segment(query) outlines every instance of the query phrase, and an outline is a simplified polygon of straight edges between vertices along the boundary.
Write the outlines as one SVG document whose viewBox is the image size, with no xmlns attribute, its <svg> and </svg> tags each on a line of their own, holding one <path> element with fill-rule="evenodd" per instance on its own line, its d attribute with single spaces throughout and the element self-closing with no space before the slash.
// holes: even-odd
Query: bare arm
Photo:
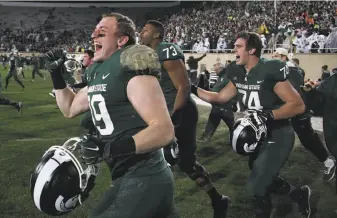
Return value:
<svg viewBox="0 0 337 218">
<path fill-rule="evenodd" d="M 207 91 L 200 88 L 197 89 L 198 97 L 203 100 L 209 103 L 214 104 L 223 104 L 228 102 L 237 95 L 237 91 L 235 86 L 231 81 L 219 92 L 220 93 Z"/>
<path fill-rule="evenodd" d="M 155 77 L 151 76 L 144 75 L 140 76 L 136 76 L 130 80 L 127 86 L 127 94 L 128 98 L 138 113 L 142 118 L 149 126 L 133 136 L 136 146 L 136 153 L 144 153 L 159 149 L 169 144 L 174 138 L 174 128 L 168 111 L 163 93 L 158 81 Z"/>
<path fill-rule="evenodd" d="M 303 101 L 299 94 L 292 86 L 288 80 L 285 81 L 277 83 L 274 88 L 274 91 L 278 96 L 285 104 L 281 107 L 278 109 L 272 111 L 274 116 L 274 120 L 288 119 L 293 117 L 299 114 L 304 113 L 305 109 L 305 106 Z"/>
<path fill-rule="evenodd" d="M 188 97 L 190 93 L 190 85 L 185 66 L 181 59 L 177 60 L 172 60 L 164 61 L 163 67 L 168 73 L 174 85 L 177 90 L 177 95 L 176 95 L 174 107 L 172 113 L 173 113 L 179 109 L 180 109 L 186 104 Z"/>
<path fill-rule="evenodd" d="M 76 116 L 84 112 L 89 110 L 88 95 L 87 96 L 88 88 L 87 86 L 82 89 L 76 94 L 71 90 L 67 87 L 63 89 L 56 90 L 55 93 L 57 104 L 59 108 L 63 114 L 65 118 L 71 118 Z"/>
</svg>

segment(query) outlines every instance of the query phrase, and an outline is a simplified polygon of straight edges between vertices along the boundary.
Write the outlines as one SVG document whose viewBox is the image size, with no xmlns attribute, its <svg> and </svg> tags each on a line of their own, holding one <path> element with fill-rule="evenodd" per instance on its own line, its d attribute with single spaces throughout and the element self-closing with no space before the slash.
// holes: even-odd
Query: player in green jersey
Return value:
<svg viewBox="0 0 337 218">
<path fill-rule="evenodd" d="M 268 60 L 261 58 L 262 43 L 260 37 L 255 33 L 242 32 L 238 35 L 234 48 L 237 59 L 226 67 L 227 75 L 230 81 L 219 93 L 206 91 L 192 85 L 192 92 L 204 100 L 211 103 L 223 103 L 227 102 L 237 95 L 240 102 L 239 110 L 244 111 L 248 109 L 256 111 L 254 123 L 264 121 L 267 126 L 269 134 L 267 138 L 258 150 L 249 156 L 249 165 L 251 172 L 247 184 L 247 190 L 252 196 L 254 200 L 254 210 L 257 218 L 269 218 L 271 213 L 272 207 L 270 195 L 275 194 L 283 195 L 287 194 L 298 203 L 301 215 L 304 217 L 310 217 L 311 212 L 309 199 L 311 192 L 309 187 L 305 186 L 297 188 L 291 185 L 279 177 L 279 172 L 287 160 L 295 142 L 294 132 L 288 119 L 304 112 L 305 106 L 299 94 L 293 88 L 287 79 L 288 75 L 288 69 L 286 65 L 280 61 L 276 60 Z"/>
<path fill-rule="evenodd" d="M 88 71 L 88 85 L 75 94 L 66 85 L 61 73 L 65 56 L 61 50 L 51 51 L 45 54 L 47 61 L 46 65 L 50 72 L 56 92 L 56 99 L 59 107 L 65 117 L 70 118 L 78 115 L 90 109 L 94 122 L 99 134 L 99 140 L 89 135 L 81 145 L 80 155 L 86 164 L 96 163 L 101 159 L 105 159 L 109 167 L 114 184 L 107 191 L 92 211 L 89 217 L 124 217 L 141 218 L 178 217 L 173 204 L 173 194 L 174 184 L 173 175 L 162 154 L 161 148 L 171 143 L 174 138 L 174 128 L 167 109 L 164 96 L 159 84 L 160 70 L 160 65 L 157 54 L 151 49 L 145 46 L 136 45 L 135 26 L 132 20 L 125 16 L 117 13 L 111 13 L 104 16 L 98 24 L 92 35 L 95 47 L 94 63 Z"/>
<path fill-rule="evenodd" d="M 329 181 L 333 179 L 335 175 L 336 166 L 334 161 L 332 157 L 329 157 L 329 153 L 323 144 L 323 143 L 317 134 L 312 127 L 310 114 L 308 108 L 304 113 L 296 116 L 291 119 L 291 123 L 302 145 L 310 151 L 320 162 L 324 163 L 324 167 L 325 167 L 323 179 L 325 181 Z M 273 55 L 273 59 L 278 59 L 285 63 L 288 67 L 289 71 L 289 75 L 288 76 L 289 80 L 293 86 L 300 94 L 304 102 L 306 102 L 302 92 L 301 87 L 304 83 L 304 79 L 301 72 L 301 69 L 297 66 L 290 62 L 288 58 L 288 51 L 283 48 L 277 48 Z"/>
<path fill-rule="evenodd" d="M 207 171 L 196 159 L 196 126 L 198 119 L 198 111 L 195 103 L 190 96 L 190 84 L 185 66 L 184 55 L 180 48 L 176 44 L 168 43 L 163 41 L 164 33 L 164 27 L 160 22 L 152 20 L 147 22 L 142 31 L 140 43 L 148 46 L 155 50 L 159 57 L 161 65 L 161 78 L 160 82 L 173 123 L 175 126 L 175 135 L 177 139 L 179 151 L 178 164 L 179 168 L 184 172 L 204 190 L 211 197 L 214 214 L 214 218 L 221 218 L 226 217 L 229 198 L 218 193 L 213 185 Z M 166 160 L 172 160 L 171 146 L 164 147 Z M 170 165 L 175 164 L 171 162 Z"/>
</svg>

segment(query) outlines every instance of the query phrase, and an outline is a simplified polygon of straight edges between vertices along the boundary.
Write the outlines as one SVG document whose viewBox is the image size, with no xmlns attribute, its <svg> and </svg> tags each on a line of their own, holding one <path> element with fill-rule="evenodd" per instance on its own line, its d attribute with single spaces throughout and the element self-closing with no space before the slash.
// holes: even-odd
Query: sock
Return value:
<svg viewBox="0 0 337 218">
<path fill-rule="evenodd" d="M 218 201 L 222 199 L 222 196 L 214 187 L 210 189 L 207 193 L 208 194 L 212 201 L 213 202 Z"/>
</svg>

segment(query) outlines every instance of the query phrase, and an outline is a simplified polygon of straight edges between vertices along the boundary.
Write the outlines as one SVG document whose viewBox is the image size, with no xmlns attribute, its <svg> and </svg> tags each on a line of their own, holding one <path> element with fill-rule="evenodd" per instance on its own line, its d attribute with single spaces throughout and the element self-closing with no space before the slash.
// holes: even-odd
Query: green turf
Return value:
<svg viewBox="0 0 337 218">
<path fill-rule="evenodd" d="M 70 137 L 77 136 L 84 131 L 79 126 L 79 117 L 72 119 L 65 119 L 56 107 L 55 99 L 48 95 L 52 88 L 50 78 L 45 81 L 37 76 L 35 82 L 31 82 L 31 74 L 30 70 L 25 70 L 26 76 L 24 83 L 26 87 L 25 91 L 21 93 L 21 88 L 12 80 L 7 91 L 3 91 L 3 95 L 13 100 L 23 101 L 25 106 L 23 115 L 21 117 L 14 108 L 0 106 L 0 174 L 0 218 L 20 218 L 29 217 L 34 218 L 45 217 L 33 204 L 29 187 L 30 173 L 43 153 L 49 146 L 63 142 Z M 247 158 L 235 154 L 228 145 L 228 130 L 222 122 L 209 144 L 198 144 L 198 154 L 199 160 L 209 172 L 216 188 L 222 193 L 229 195 L 232 201 L 229 213 L 229 218 L 249 218 L 253 216 L 250 201 L 245 195 L 244 188 L 248 173 Z M 311 203 L 314 211 L 318 210 L 316 215 L 311 217 L 328 218 L 337 217 L 335 212 L 336 206 L 336 197 L 332 183 L 322 183 L 322 164 L 301 146 L 296 146 L 282 172 L 282 176 L 295 185 L 309 184 L 313 192 Z M 191 181 L 174 167 L 176 183 L 175 199 L 182 217 L 191 218 L 212 218 L 212 213 L 209 198 Z M 82 218 L 86 216 L 104 190 L 109 186 L 110 180 L 107 168 L 103 167 L 98 179 L 97 184 L 89 199 L 82 206 L 65 217 L 71 217 Z M 276 208 L 274 217 L 282 218 L 299 217 L 296 211 L 296 205 L 292 205 L 287 197 L 274 199 Z M 198 135 L 200 136 L 208 118 L 209 108 L 205 107 L 199 107 L 200 117 L 199 116 Z M 6 72 L 0 67 L 3 81 Z"/>
</svg>

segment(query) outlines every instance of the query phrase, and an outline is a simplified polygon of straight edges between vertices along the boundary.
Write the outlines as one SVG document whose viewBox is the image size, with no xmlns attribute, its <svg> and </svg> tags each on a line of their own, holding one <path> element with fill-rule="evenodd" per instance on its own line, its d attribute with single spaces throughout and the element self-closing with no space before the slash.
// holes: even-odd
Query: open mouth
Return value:
<svg viewBox="0 0 337 218">
<path fill-rule="evenodd" d="M 101 45 L 97 43 L 95 43 L 95 52 L 99 52 L 102 48 L 102 45 Z"/>
<path fill-rule="evenodd" d="M 240 56 L 238 55 L 236 55 L 236 60 L 237 62 L 240 61 Z"/>
</svg>

